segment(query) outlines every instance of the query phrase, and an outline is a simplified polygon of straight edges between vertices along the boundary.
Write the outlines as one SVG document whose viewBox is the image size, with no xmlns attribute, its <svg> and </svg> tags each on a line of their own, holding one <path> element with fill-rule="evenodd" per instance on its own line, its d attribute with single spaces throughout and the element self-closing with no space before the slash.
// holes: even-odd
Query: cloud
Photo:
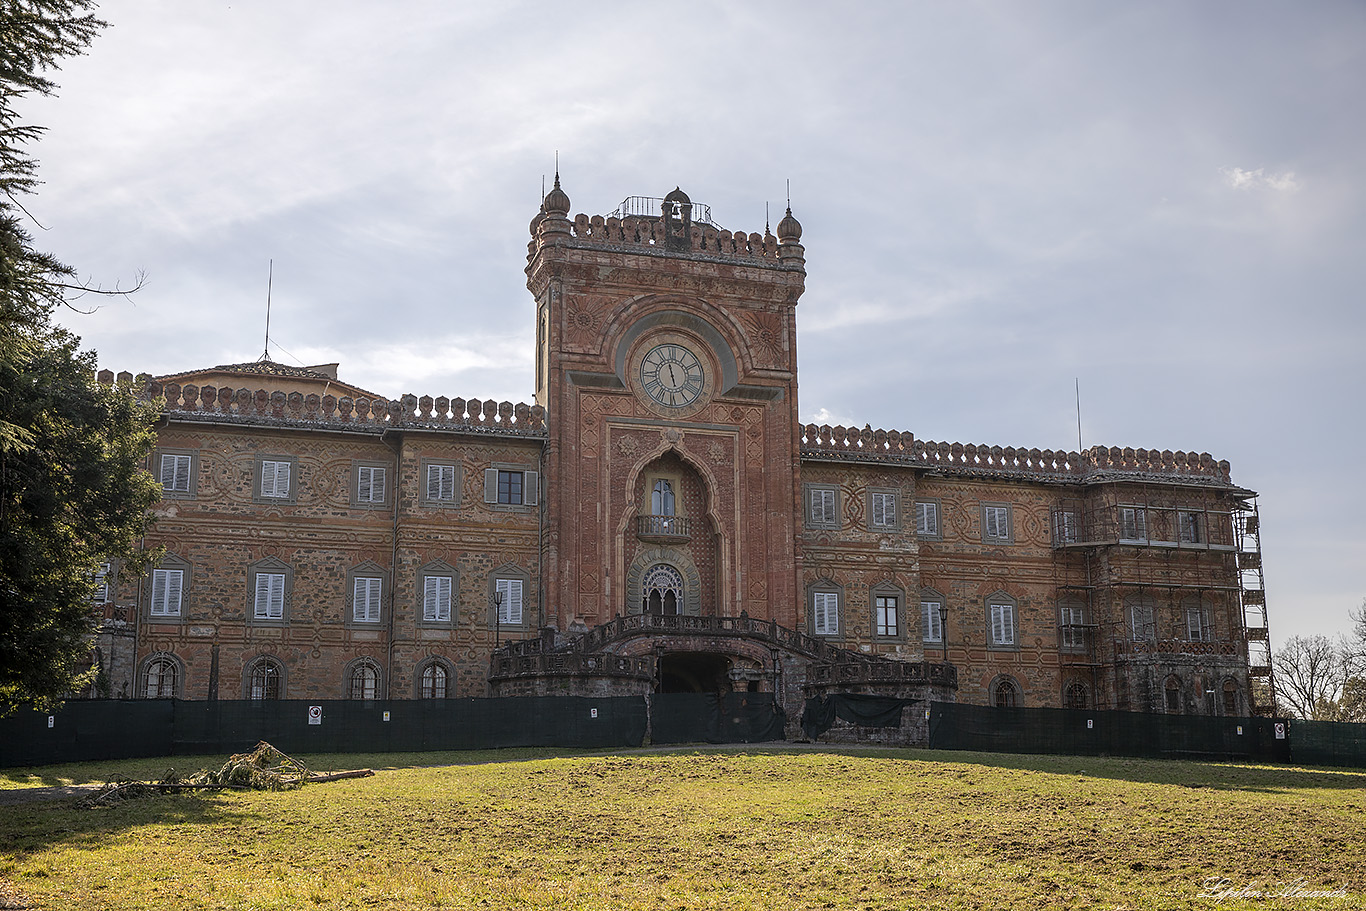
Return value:
<svg viewBox="0 0 1366 911">
<path fill-rule="evenodd" d="M 1234 167 L 1220 169 L 1228 186 L 1241 190 L 1266 189 L 1283 192 L 1295 192 L 1303 186 L 1297 179 L 1293 171 L 1287 171 L 1280 174 L 1267 174 L 1264 168 L 1250 170 Z"/>
</svg>

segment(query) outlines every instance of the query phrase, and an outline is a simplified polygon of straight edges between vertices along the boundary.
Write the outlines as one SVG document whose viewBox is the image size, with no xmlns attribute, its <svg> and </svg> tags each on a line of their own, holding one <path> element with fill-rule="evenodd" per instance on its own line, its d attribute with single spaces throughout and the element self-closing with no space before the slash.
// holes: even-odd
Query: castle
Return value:
<svg viewBox="0 0 1366 911">
<path fill-rule="evenodd" d="M 408 396 L 389 400 L 338 380 L 337 365 L 298 369 L 263 360 L 154 378 L 100 375 L 165 402 L 149 467 L 165 491 L 145 546 L 166 548 L 159 566 L 140 579 L 107 567 L 98 655 L 116 696 L 203 699 L 431 698 L 542 693 L 773 692 L 795 718 L 804 696 L 841 690 L 1004 706 L 1056 706 L 1197 714 L 1254 715 L 1269 662 L 1254 493 L 1231 483 L 1229 465 L 1206 454 L 1093 447 L 1081 453 L 925 442 L 911 433 L 799 423 L 795 317 L 806 279 L 802 228 L 789 209 L 772 234 L 723 231 L 679 189 L 660 199 L 632 197 L 611 217 L 574 215 L 558 177 L 531 224 L 525 276 L 537 307 L 535 404 Z"/>
</svg>

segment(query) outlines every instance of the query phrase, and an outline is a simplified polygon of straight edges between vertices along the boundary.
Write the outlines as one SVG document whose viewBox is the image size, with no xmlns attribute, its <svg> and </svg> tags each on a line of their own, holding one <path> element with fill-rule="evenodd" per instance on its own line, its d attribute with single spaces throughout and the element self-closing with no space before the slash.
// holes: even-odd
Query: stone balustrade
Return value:
<svg viewBox="0 0 1366 911">
<path fill-rule="evenodd" d="M 886 660 L 871 662 L 840 662 L 813 665 L 807 674 L 807 686 L 839 684 L 864 685 L 894 683 L 922 684 L 926 683 L 957 688 L 957 669 L 953 664 L 930 662 L 909 662 Z"/>
<path fill-rule="evenodd" d="M 1231 641 L 1191 641 L 1178 639 L 1137 640 L 1121 639 L 1114 639 L 1114 648 L 1117 657 L 1132 656 L 1142 656 L 1146 658 L 1159 655 L 1194 655 L 1238 657 L 1243 655 L 1244 647 L 1241 642 Z"/>
<path fill-rule="evenodd" d="M 406 395 L 393 399 L 290 393 L 243 387 L 236 389 L 169 383 L 162 385 L 150 377 L 102 370 L 96 376 L 102 385 L 116 385 L 151 401 L 160 399 L 163 412 L 174 413 L 311 424 L 346 425 L 376 429 L 395 428 L 467 429 L 531 436 L 544 436 L 546 429 L 543 406 L 473 399 Z"/>
<path fill-rule="evenodd" d="M 878 429 L 808 424 L 801 427 L 801 454 L 808 458 L 831 458 L 844 461 L 890 462 L 956 471 L 1046 477 L 1080 478 L 1103 471 L 1230 480 L 1230 463 L 1215 459 L 1209 454 L 1112 447 L 1092 447 L 1082 452 L 1045 450 L 916 440 L 912 433 Z"/>
</svg>

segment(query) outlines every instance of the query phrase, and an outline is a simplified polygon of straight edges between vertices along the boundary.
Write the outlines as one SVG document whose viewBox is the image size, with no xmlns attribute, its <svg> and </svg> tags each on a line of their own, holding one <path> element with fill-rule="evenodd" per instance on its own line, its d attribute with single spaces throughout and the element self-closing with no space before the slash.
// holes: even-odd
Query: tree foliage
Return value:
<svg viewBox="0 0 1366 911">
<path fill-rule="evenodd" d="M 1332 639 L 1323 635 L 1290 638 L 1278 649 L 1273 658 L 1277 695 L 1281 707 L 1296 717 L 1312 720 L 1366 722 L 1366 637 L 1359 624 L 1353 634 Z"/>
<path fill-rule="evenodd" d="M 147 558 L 137 548 L 158 489 L 141 466 L 154 441 L 150 428 L 153 413 L 124 389 L 99 387 L 94 381 L 94 355 L 79 352 L 78 339 L 53 324 L 53 313 L 77 289 L 73 270 L 48 253 L 36 250 L 23 222 L 29 215 L 20 198 L 37 190 L 36 162 L 26 148 L 42 134 L 42 128 L 22 121 L 14 104 L 28 95 L 51 95 L 56 86 L 46 75 L 64 58 L 84 52 L 104 23 L 93 16 L 94 0 L 0 0 L 0 714 L 24 700 L 47 704 L 82 684 L 77 668 L 89 652 L 95 620 L 90 604 L 99 563 L 115 560 L 138 572 Z"/>
</svg>

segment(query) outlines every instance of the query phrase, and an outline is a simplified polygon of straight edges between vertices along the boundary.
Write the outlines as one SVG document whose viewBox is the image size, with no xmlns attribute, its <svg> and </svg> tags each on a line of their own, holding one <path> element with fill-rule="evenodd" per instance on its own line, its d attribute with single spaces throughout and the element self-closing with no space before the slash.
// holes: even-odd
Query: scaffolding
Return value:
<svg viewBox="0 0 1366 911">
<path fill-rule="evenodd" d="M 1275 685 L 1272 667 L 1263 564 L 1260 542 L 1260 522 L 1258 506 L 1255 497 L 1240 502 L 1233 516 L 1237 546 L 1236 551 L 1243 634 L 1250 677 L 1265 680 L 1260 686 L 1254 683 L 1250 697 L 1254 714 L 1272 715 L 1275 710 Z M 1264 699 L 1255 699 L 1259 688 L 1263 691 Z"/>
<path fill-rule="evenodd" d="M 1255 643 L 1267 644 L 1265 603 L 1258 576 L 1255 583 L 1243 572 L 1260 566 L 1260 554 L 1243 521 L 1244 501 L 1229 509 L 1221 504 L 1178 502 L 1167 489 L 1105 487 L 1090 494 L 1061 499 L 1051 511 L 1055 582 L 1060 606 L 1060 664 L 1090 675 L 1093 691 L 1100 697 L 1103 676 L 1116 708 L 1134 698 L 1151 700 L 1121 683 L 1120 664 L 1149 655 L 1200 655 L 1215 659 L 1244 659 L 1255 677 L 1269 671 L 1269 654 L 1261 661 Z M 1158 637 L 1155 615 L 1160 610 L 1182 630 L 1175 636 Z M 1229 629 L 1222 633 L 1209 615 L 1211 600 L 1225 608 Z M 1131 627 L 1130 608 L 1135 606 L 1153 617 L 1146 631 Z M 1255 683 L 1247 688 L 1250 711 L 1265 713 Z M 1205 680 L 1204 709 L 1214 714 L 1215 688 Z M 1085 623 L 1076 624 L 1068 605 L 1082 605 Z M 1253 601 L 1261 608 L 1248 613 Z"/>
</svg>

